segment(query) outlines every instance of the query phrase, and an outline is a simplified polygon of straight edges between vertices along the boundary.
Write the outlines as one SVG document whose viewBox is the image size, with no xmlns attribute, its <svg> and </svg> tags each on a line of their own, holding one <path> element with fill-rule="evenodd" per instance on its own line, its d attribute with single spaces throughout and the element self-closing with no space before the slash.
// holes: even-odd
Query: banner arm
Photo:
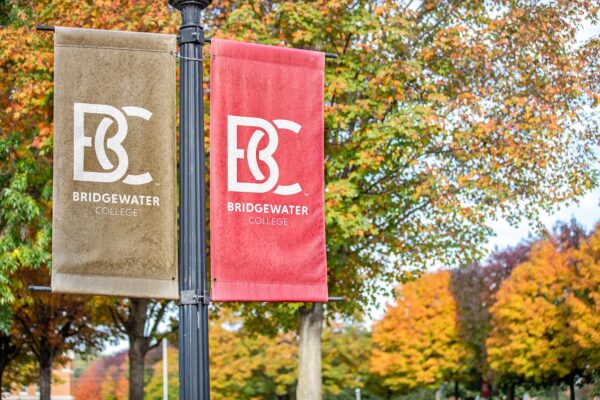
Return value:
<svg viewBox="0 0 600 400">
<path fill-rule="evenodd" d="M 53 26 L 40 25 L 36 25 L 36 30 L 39 31 L 49 31 L 53 32 L 55 31 L 55 27 Z"/>
<path fill-rule="evenodd" d="M 52 289 L 51 287 L 43 286 L 29 285 L 28 288 L 29 291 L 36 292 L 41 292 L 52 293 Z"/>
</svg>

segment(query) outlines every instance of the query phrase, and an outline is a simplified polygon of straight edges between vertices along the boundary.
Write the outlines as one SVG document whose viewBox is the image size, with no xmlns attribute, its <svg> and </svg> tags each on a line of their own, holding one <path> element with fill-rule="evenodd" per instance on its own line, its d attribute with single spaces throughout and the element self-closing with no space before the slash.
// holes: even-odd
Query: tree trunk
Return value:
<svg viewBox="0 0 600 400">
<path fill-rule="evenodd" d="M 454 396 L 455 400 L 458 400 L 459 398 L 459 384 L 457 380 L 455 380 L 454 385 Z"/>
<path fill-rule="evenodd" d="M 4 394 L 3 377 L 4 370 L 6 366 L 7 365 L 4 365 L 0 364 L 0 397 L 3 392 Z"/>
<path fill-rule="evenodd" d="M 508 392 L 507 394 L 508 400 L 514 400 L 515 398 L 515 384 L 512 382 L 511 381 L 508 385 Z"/>
<path fill-rule="evenodd" d="M 129 400 L 143 400 L 144 394 L 144 353 L 142 350 L 142 344 L 140 340 L 135 340 L 130 343 L 130 348 L 128 353 L 129 357 Z"/>
<path fill-rule="evenodd" d="M 555 381 L 552 385 L 553 399 L 555 400 L 559 400 L 559 391 L 558 386 Z"/>
<path fill-rule="evenodd" d="M 1 352 L 0 353 L 0 396 L 3 392 L 4 394 L 3 378 L 3 374 L 5 369 L 9 363 L 10 362 L 9 357 L 9 353 L 5 352 L 3 347 L 0 347 Z"/>
<path fill-rule="evenodd" d="M 321 339 L 323 320 L 323 303 L 315 303 L 310 306 L 303 307 L 299 311 L 300 324 L 299 331 L 299 343 L 298 382 L 296 396 L 298 400 L 321 400 L 322 396 L 321 367 Z"/>
<path fill-rule="evenodd" d="M 570 376 L 569 382 L 570 396 L 570 400 L 576 400 L 575 383 L 575 375 L 573 374 L 574 375 Z"/>
<path fill-rule="evenodd" d="M 144 333 L 147 316 L 147 311 L 148 299 L 130 299 L 130 304 L 131 310 L 128 329 L 129 343 L 129 400 L 143 400 L 144 396 L 144 362 L 145 356 L 149 348 L 148 341 Z"/>
<path fill-rule="evenodd" d="M 47 353 L 43 353 L 38 359 L 39 369 L 39 380 L 40 400 L 50 400 L 51 392 L 51 385 L 52 363 L 53 356 Z"/>
</svg>

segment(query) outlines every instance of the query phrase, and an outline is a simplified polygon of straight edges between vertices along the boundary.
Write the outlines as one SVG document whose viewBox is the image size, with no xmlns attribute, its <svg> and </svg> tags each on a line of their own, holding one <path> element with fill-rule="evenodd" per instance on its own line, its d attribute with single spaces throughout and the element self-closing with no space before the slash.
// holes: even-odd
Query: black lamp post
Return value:
<svg viewBox="0 0 600 400">
<path fill-rule="evenodd" d="M 204 33 L 200 23 L 201 12 L 210 4 L 212 0 L 168 0 L 171 5 L 181 11 L 182 19 L 178 40 L 180 47 L 180 151 L 179 171 L 180 175 L 179 238 L 179 286 L 180 294 L 179 317 L 179 399 L 184 400 L 206 400 L 210 399 L 209 378 L 208 335 L 208 307 L 209 301 L 206 278 L 206 218 L 205 159 L 204 149 L 202 67 L 202 46 L 204 42 Z"/>
</svg>

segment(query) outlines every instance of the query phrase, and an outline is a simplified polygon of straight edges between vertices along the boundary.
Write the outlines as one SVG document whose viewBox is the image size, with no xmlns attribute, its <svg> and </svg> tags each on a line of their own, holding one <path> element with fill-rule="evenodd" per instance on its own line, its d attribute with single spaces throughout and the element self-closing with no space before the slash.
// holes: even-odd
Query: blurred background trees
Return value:
<svg viewBox="0 0 600 400">
<path fill-rule="evenodd" d="M 451 274 L 448 270 L 424 275 L 415 281 L 406 283 L 399 288 L 396 305 L 389 307 L 383 320 L 376 324 L 373 329 L 373 348 L 370 361 L 371 372 L 381 380 L 381 384 L 393 392 L 408 392 L 422 387 L 429 388 L 435 387 L 441 382 L 465 382 L 466 374 L 474 360 L 474 354 L 465 342 L 460 338 L 457 302 L 451 291 Z M 458 392 L 458 383 L 455 388 Z"/>
<path fill-rule="evenodd" d="M 323 396 L 329 400 L 355 399 L 356 389 L 360 390 L 363 399 L 431 399 L 443 385 L 445 397 L 460 398 L 521 397 L 527 392 L 539 398 L 588 399 L 600 394 L 600 345 L 598 301 L 598 275 L 600 267 L 600 224 L 589 233 L 573 221 L 514 247 L 496 251 L 482 263 L 425 273 L 411 281 L 398 285 L 395 302 L 390 304 L 382 319 L 370 324 L 358 325 L 345 320 L 332 321 L 323 328 Z M 212 396 L 216 399 L 295 399 L 297 343 L 295 335 L 290 333 L 261 334 L 247 327 L 238 312 L 223 309 L 220 314 L 212 313 L 210 330 Z M 120 368 L 103 358 L 91 364 L 77 384 L 77 393 L 90 386 L 87 374 L 100 378 L 96 393 L 120 392 L 115 399 L 126 399 L 126 357 L 122 352 Z M 162 361 L 158 352 L 153 352 L 145 372 L 147 399 L 162 399 Z M 169 392 L 175 395 L 177 388 L 177 350 L 174 344 L 169 349 Z M 122 382 L 118 392 L 105 381 Z M 89 397 L 82 394 L 77 399 L 107 398 L 101 394 Z M 113 378 L 114 371 L 122 371 Z"/>
<path fill-rule="evenodd" d="M 414 386 L 419 377 L 429 376 L 421 372 L 437 368 L 442 369 L 450 356 L 438 358 L 442 351 L 435 351 L 437 343 L 448 353 L 455 341 L 471 347 L 477 354 L 450 364 L 453 369 L 464 368 L 469 371 L 457 380 L 470 388 L 472 395 L 482 392 L 483 383 L 492 384 L 510 399 L 514 399 L 516 387 L 551 387 L 562 383 L 569 386 L 570 399 L 575 399 L 576 386 L 595 381 L 599 368 L 598 355 L 600 348 L 597 301 L 598 295 L 597 279 L 588 274 L 600 267 L 600 250 L 597 246 L 600 224 L 588 235 L 575 223 L 558 225 L 555 231 L 537 240 L 497 253 L 482 265 L 472 265 L 466 268 L 426 274 L 415 281 L 401 285 L 395 306 L 389 307 L 382 321 L 376 323 L 373 330 L 372 372 L 381 379 L 381 385 L 400 395 L 418 387 L 435 387 L 452 381 L 452 377 L 439 375 L 430 381 Z M 468 307 L 455 305 L 440 316 L 437 305 L 467 302 L 473 303 Z M 433 339 L 436 343 L 421 347 L 417 343 Z M 438 322 L 440 318 L 448 319 L 440 329 Z M 463 329 L 471 334 L 464 336 L 458 334 Z M 492 274 L 502 280 L 489 279 Z M 478 326 L 473 325 L 473 319 L 478 319 Z M 472 369 L 473 359 L 479 364 Z"/>
</svg>

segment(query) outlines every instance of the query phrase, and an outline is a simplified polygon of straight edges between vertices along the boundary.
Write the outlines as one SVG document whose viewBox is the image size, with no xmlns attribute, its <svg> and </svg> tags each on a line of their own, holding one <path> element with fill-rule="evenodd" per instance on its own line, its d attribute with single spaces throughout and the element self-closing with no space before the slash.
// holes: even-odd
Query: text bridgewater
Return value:
<svg viewBox="0 0 600 400">
<path fill-rule="evenodd" d="M 286 205 L 264 203 L 232 202 L 227 202 L 227 211 L 230 212 L 259 213 L 289 215 L 308 215 L 308 206 Z"/>
<path fill-rule="evenodd" d="M 116 204 L 135 205 L 154 206 L 159 207 L 159 197 L 157 196 L 136 195 L 112 193 L 82 192 L 73 191 L 72 194 L 72 200 L 75 202 L 90 202 L 95 203 Z"/>
</svg>

